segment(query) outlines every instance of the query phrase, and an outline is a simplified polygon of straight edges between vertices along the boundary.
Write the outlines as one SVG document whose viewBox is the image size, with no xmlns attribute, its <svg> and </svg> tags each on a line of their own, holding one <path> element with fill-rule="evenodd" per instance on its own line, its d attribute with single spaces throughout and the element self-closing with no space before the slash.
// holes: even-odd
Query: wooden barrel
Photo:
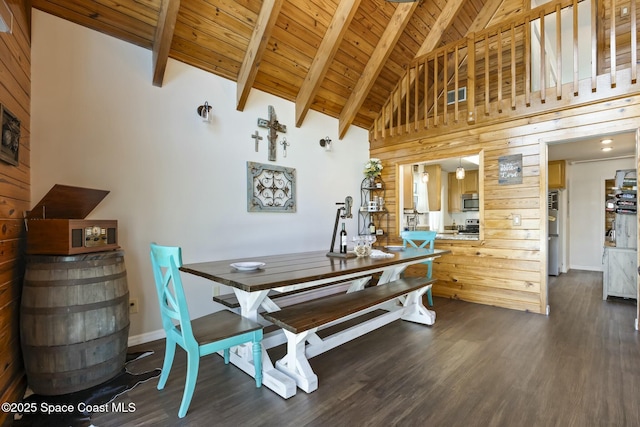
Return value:
<svg viewBox="0 0 640 427">
<path fill-rule="evenodd" d="M 46 395 L 59 395 L 86 389 L 111 379 L 123 369 L 126 357 L 129 326 L 129 296 L 123 251 L 111 251 L 69 256 L 28 256 L 21 302 L 20 321 L 21 342 L 28 384 L 35 393 Z"/>
</svg>

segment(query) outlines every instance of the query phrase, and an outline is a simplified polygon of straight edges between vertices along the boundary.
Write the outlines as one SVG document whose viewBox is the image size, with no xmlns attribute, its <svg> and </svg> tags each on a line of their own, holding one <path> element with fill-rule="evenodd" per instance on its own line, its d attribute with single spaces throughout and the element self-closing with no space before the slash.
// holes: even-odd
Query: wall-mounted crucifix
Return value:
<svg viewBox="0 0 640 427">
<path fill-rule="evenodd" d="M 283 139 L 280 143 L 283 147 L 283 157 L 287 158 L 287 147 L 291 144 L 287 142 L 286 137 L 283 137 Z"/>
<path fill-rule="evenodd" d="M 272 161 L 276 161 L 277 141 L 277 132 L 286 133 L 286 125 L 281 124 L 277 121 L 277 117 L 273 106 L 268 106 L 268 120 L 264 119 L 258 119 L 258 127 L 268 128 L 268 133 L 267 137 L 268 143 L 268 160 Z"/>
<path fill-rule="evenodd" d="M 259 150 L 259 141 L 263 139 L 259 134 L 257 130 L 256 130 L 254 134 L 251 135 L 251 136 L 255 141 L 255 151 L 258 152 Z"/>
</svg>

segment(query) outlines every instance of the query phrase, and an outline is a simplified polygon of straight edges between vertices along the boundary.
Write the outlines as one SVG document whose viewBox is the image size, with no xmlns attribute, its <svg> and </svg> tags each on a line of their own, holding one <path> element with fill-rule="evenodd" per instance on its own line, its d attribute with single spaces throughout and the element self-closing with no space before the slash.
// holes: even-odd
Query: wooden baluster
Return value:
<svg viewBox="0 0 640 427">
<path fill-rule="evenodd" d="M 419 69 L 421 64 L 417 63 L 415 69 L 414 93 L 414 132 L 418 130 L 418 125 L 419 117 L 418 113 L 419 109 L 419 105 L 418 101 L 419 97 L 419 84 L 420 76 Z"/>
<path fill-rule="evenodd" d="M 502 114 L 502 100 L 503 74 L 502 65 L 503 67 L 502 48 L 502 29 L 500 27 L 497 34 L 497 50 L 498 84 L 497 96 L 498 96 L 497 102 L 498 112 Z"/>
<path fill-rule="evenodd" d="M 490 113 L 490 82 L 489 75 L 490 77 L 489 70 L 489 36 L 488 31 L 485 35 L 485 41 L 484 39 L 485 47 L 485 55 L 484 59 L 485 65 L 484 63 L 485 69 L 485 114 L 487 117 Z"/>
<path fill-rule="evenodd" d="M 459 118 L 459 98 L 458 94 L 459 86 L 459 46 L 457 43 L 454 49 L 454 66 L 455 64 L 454 73 L 454 122 L 458 123 Z"/>
<path fill-rule="evenodd" d="M 596 92 L 597 80 L 597 34 L 596 30 L 597 20 L 597 2 L 592 0 L 591 5 L 591 36 L 592 34 L 591 43 L 591 65 L 592 63 L 591 80 L 592 92 Z"/>
<path fill-rule="evenodd" d="M 574 96 L 578 96 L 579 92 L 579 67 L 578 44 L 578 0 L 573 0 L 573 61 L 573 74 L 574 78 L 573 81 L 574 91 L 573 89 Z"/>
<path fill-rule="evenodd" d="M 531 49 L 530 24 L 530 20 L 528 16 L 525 18 L 524 29 L 524 37 L 525 51 L 524 55 L 525 67 L 525 104 L 528 108 L 531 104 Z"/>
<path fill-rule="evenodd" d="M 424 125 L 425 129 L 429 129 L 428 118 L 428 100 L 429 102 L 428 95 L 428 86 L 429 78 L 428 80 L 429 59 L 427 58 L 425 59 L 424 74 Z"/>
<path fill-rule="evenodd" d="M 611 0 L 610 15 L 610 68 L 611 86 L 612 88 L 616 87 L 616 0 Z"/>
<path fill-rule="evenodd" d="M 541 102 L 544 103 L 546 102 L 546 58 L 545 35 L 545 15 L 543 10 L 540 15 L 540 90 Z"/>
<path fill-rule="evenodd" d="M 562 97 L 562 47 L 561 36 L 562 32 L 561 27 L 561 11 L 560 4 L 557 4 L 556 7 L 556 62 L 557 66 L 556 79 L 556 97 L 559 101 Z"/>
<path fill-rule="evenodd" d="M 434 102 L 433 109 L 434 113 L 433 114 L 434 125 L 436 128 L 439 124 L 438 109 L 438 104 L 437 100 L 438 96 L 438 84 L 437 80 L 438 72 L 438 53 L 436 52 L 434 56 L 433 84 L 433 97 Z"/>
<path fill-rule="evenodd" d="M 467 122 L 471 124 L 475 122 L 475 65 L 476 57 L 475 52 L 476 46 L 475 37 L 475 33 L 471 33 L 467 39 L 467 105 L 467 109 L 468 113 L 467 118 Z"/>
<path fill-rule="evenodd" d="M 411 96 L 410 85 L 412 80 L 411 77 L 411 68 L 409 68 L 406 73 L 405 98 L 405 128 L 407 133 L 411 132 L 410 131 L 410 94 Z"/>
<path fill-rule="evenodd" d="M 394 95 L 392 91 L 390 98 L 389 99 L 389 127 L 390 131 L 389 133 L 390 137 L 395 135 L 395 130 L 393 125 L 394 117 Z"/>
<path fill-rule="evenodd" d="M 402 135 L 402 82 L 405 81 L 401 79 L 396 87 L 396 109 L 398 117 L 396 121 L 396 127 L 398 130 L 398 135 Z"/>
<path fill-rule="evenodd" d="M 631 34 L 631 82 L 636 84 L 637 78 L 637 33 L 636 4 L 636 0 L 630 0 L 630 15 L 631 23 L 630 21 L 631 30 L 630 28 Z"/>
<path fill-rule="evenodd" d="M 443 67 L 442 71 L 443 75 L 443 123 L 444 125 L 448 124 L 448 116 L 447 112 L 448 96 L 448 59 L 449 53 L 445 48 L 443 56 Z"/>
<path fill-rule="evenodd" d="M 510 31 L 511 41 L 511 67 L 510 65 L 511 73 L 511 109 L 515 111 L 516 105 L 516 42 L 515 27 L 515 23 L 512 22 Z"/>
</svg>

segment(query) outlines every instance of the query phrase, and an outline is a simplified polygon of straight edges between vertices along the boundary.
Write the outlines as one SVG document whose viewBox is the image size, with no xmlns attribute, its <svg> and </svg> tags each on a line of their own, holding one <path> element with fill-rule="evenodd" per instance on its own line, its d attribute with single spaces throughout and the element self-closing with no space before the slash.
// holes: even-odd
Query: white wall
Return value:
<svg viewBox="0 0 640 427">
<path fill-rule="evenodd" d="M 135 343 L 150 337 L 161 328 L 148 253 L 149 242 L 182 246 L 185 263 L 311 250 L 329 250 L 337 203 L 350 194 L 358 206 L 363 166 L 368 158 L 368 133 L 353 126 L 342 141 L 337 139 L 338 121 L 311 110 L 301 128 L 295 128 L 295 104 L 252 89 L 244 112 L 236 111 L 236 83 L 169 59 L 162 89 L 152 85 L 152 56 L 150 51 L 81 27 L 33 9 L 32 49 L 31 182 L 33 206 L 56 183 L 112 191 L 88 218 L 119 220 L 119 244 L 124 248 L 131 298 L 139 298 L 141 312 L 131 316 L 130 336 Z M 248 213 L 246 197 L 246 161 L 267 162 L 266 130 L 257 127 L 257 118 L 266 118 L 268 105 L 273 105 L 281 123 L 287 125 L 288 156 L 284 159 L 279 145 L 276 165 L 297 168 L 297 213 Z M 183 275 L 192 317 L 221 309 L 211 301 L 212 285 L 206 280 Z M 205 101 L 213 106 L 213 122 L 205 125 L 198 116 L 195 109 Z M 318 143 L 326 135 L 333 139 L 333 152 L 325 152 Z M 264 138 L 256 154 L 251 135 L 256 129 Z M 357 233 L 356 216 L 346 224 L 351 237 Z"/>
<path fill-rule="evenodd" d="M 635 169 L 635 162 L 633 158 L 594 162 L 578 163 L 568 166 L 568 191 L 569 261 L 571 269 L 602 271 L 602 259 L 604 240 L 604 203 L 605 197 L 604 180 L 615 178 L 615 171 L 619 169 Z"/>
</svg>

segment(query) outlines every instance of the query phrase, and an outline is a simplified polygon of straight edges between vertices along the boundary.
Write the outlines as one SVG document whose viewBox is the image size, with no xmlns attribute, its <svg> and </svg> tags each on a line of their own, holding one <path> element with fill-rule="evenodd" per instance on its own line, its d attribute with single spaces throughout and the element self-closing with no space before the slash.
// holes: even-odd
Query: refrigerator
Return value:
<svg viewBox="0 0 640 427">
<path fill-rule="evenodd" d="M 550 191 L 548 194 L 548 275 L 555 276 L 559 276 L 560 254 L 560 243 L 559 228 L 560 216 L 558 199 L 559 195 L 559 191 Z"/>
</svg>

